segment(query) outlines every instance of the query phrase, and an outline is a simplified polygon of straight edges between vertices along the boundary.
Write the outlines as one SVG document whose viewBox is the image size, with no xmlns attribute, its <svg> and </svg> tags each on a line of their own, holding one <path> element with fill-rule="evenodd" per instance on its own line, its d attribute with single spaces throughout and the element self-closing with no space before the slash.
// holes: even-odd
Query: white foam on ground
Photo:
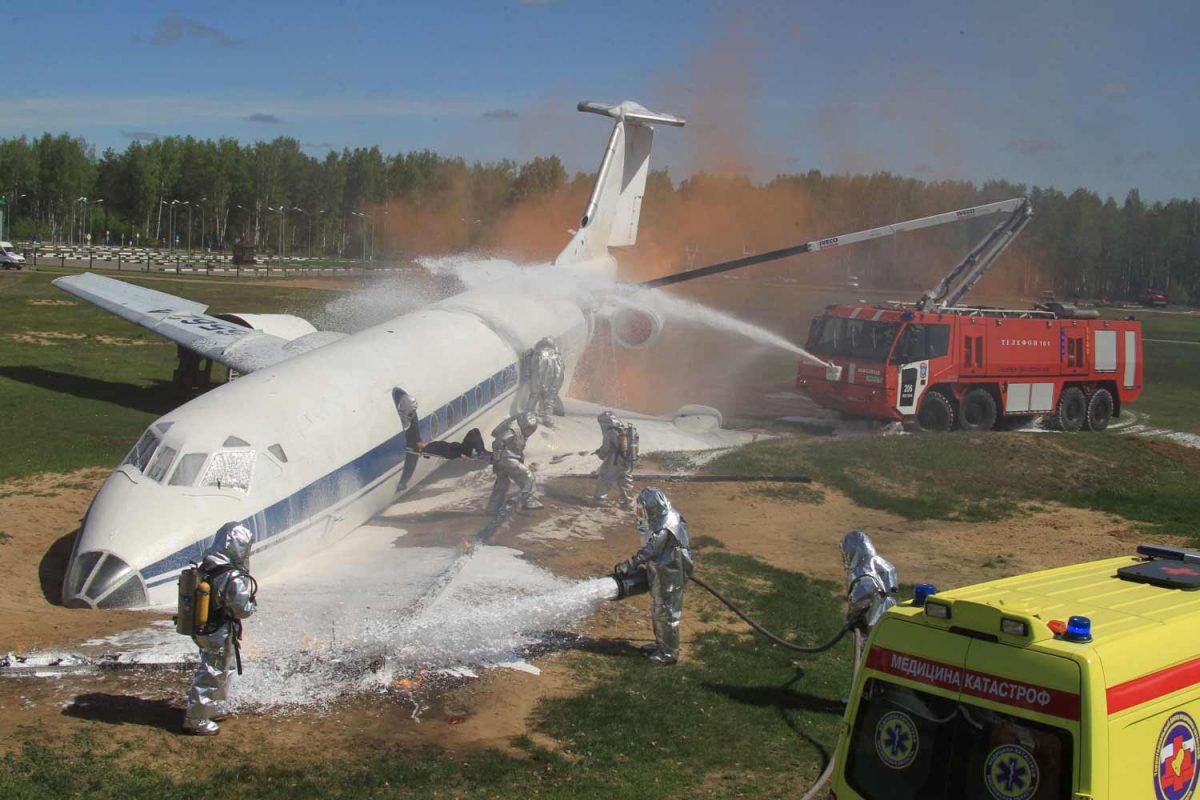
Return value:
<svg viewBox="0 0 1200 800">
<path fill-rule="evenodd" d="M 426 672 L 465 677 L 476 675 L 475 668 L 523 665 L 523 654 L 541 641 L 545 631 L 570 631 L 616 590 L 609 578 L 578 582 L 566 581 L 521 559 L 520 553 L 507 547 L 476 547 L 447 589 L 425 605 L 417 605 L 415 596 L 404 603 L 364 601 L 366 594 L 336 600 L 341 612 L 335 616 L 344 627 L 323 638 L 294 633 L 310 627 L 274 624 L 280 615 L 267 611 L 247 624 L 247 636 L 264 645 L 261 653 L 247 655 L 245 674 L 234 684 L 233 703 L 260 709 L 321 707 L 346 694 L 387 691 L 398 678 Z M 403 585 L 408 591 L 417 583 L 409 581 Z"/>
</svg>

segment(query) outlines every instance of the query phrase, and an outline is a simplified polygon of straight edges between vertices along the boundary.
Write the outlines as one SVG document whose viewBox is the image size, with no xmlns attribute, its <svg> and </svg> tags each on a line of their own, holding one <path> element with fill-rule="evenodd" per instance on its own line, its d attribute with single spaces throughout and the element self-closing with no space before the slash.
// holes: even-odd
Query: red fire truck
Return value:
<svg viewBox="0 0 1200 800">
<path fill-rule="evenodd" d="M 957 425 L 970 431 L 992 428 L 1001 418 L 1047 415 L 1064 431 L 1102 430 L 1126 403 L 1136 399 L 1142 391 L 1141 329 L 1139 322 L 1101 320 L 1072 311 L 945 308 L 927 312 L 913 309 L 836 306 L 814 320 L 807 349 L 840 369 L 801 363 L 796 386 L 822 405 L 850 416 L 914 421 L 927 430 L 949 430 Z"/>
<path fill-rule="evenodd" d="M 893 233 L 956 218 L 1008 211 L 1009 215 L 935 287 L 915 303 L 883 306 L 831 306 L 812 322 L 807 348 L 821 362 L 800 364 L 796 387 L 822 405 L 851 416 L 915 422 L 926 430 L 991 429 L 1002 418 L 1048 415 L 1062 431 L 1103 430 L 1127 403 L 1142 393 L 1141 324 L 1131 318 L 1117 321 L 1099 319 L 1096 312 L 1050 302 L 1028 309 L 1002 309 L 964 305 L 960 302 L 1029 221 L 1033 212 L 1027 200 L 1017 199 L 891 226 Z"/>
<path fill-rule="evenodd" d="M 812 322 L 807 348 L 811 357 L 799 366 L 796 387 L 822 405 L 856 417 L 900 420 L 930 430 L 987 430 L 1005 418 L 1049 415 L 1057 426 L 1066 431 L 1101 430 L 1142 392 L 1142 326 L 1131 317 L 1121 321 L 1101 320 L 1095 310 L 1081 310 L 1045 298 L 1032 309 L 1002 309 L 962 304 L 963 299 L 1033 217 L 1028 199 L 1016 198 L 838 236 L 643 281 L 641 287 L 658 288 L 761 263 L 993 214 L 1008 214 L 940 282 L 914 303 L 831 306 Z"/>
</svg>

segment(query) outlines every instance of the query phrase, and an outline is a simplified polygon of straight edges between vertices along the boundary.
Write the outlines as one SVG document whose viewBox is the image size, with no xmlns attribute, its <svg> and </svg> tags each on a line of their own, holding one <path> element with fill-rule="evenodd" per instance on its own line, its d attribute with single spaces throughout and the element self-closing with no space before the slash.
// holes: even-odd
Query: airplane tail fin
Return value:
<svg viewBox="0 0 1200 800">
<path fill-rule="evenodd" d="M 615 106 L 594 102 L 580 102 L 578 111 L 600 114 L 616 120 L 605 151 L 590 198 L 578 228 L 569 244 L 555 260 L 556 266 L 581 262 L 606 254 L 608 247 L 628 246 L 636 242 L 640 212 L 649 166 L 654 124 L 682 127 L 686 121 L 672 115 L 649 111 L 637 103 L 626 101 Z"/>
</svg>

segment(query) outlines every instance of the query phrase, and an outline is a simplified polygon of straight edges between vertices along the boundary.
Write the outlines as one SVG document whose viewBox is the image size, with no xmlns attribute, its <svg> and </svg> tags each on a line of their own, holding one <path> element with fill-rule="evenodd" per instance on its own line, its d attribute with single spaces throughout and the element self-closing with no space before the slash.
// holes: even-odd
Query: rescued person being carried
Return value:
<svg viewBox="0 0 1200 800">
<path fill-rule="evenodd" d="M 480 431 L 476 427 L 469 430 L 461 443 L 439 440 L 424 442 L 420 436 L 417 399 L 398 387 L 392 390 L 393 399 L 405 436 L 406 459 L 399 490 L 405 491 L 415 469 L 418 458 L 434 456 L 452 460 L 461 458 L 476 459 L 489 459 L 491 454 L 486 448 Z"/>
</svg>

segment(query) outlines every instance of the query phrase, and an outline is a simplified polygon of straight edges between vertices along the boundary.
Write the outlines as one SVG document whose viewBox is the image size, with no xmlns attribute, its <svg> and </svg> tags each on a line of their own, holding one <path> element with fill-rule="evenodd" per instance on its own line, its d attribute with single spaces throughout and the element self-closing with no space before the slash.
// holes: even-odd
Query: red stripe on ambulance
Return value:
<svg viewBox="0 0 1200 800">
<path fill-rule="evenodd" d="M 1113 714 L 1189 687 L 1200 682 L 1200 659 L 1193 660 L 1134 679 L 1107 689 L 1106 696 L 1108 713 Z"/>
<path fill-rule="evenodd" d="M 919 657 L 880 647 L 871 647 L 865 665 L 870 669 L 926 684 L 944 690 L 957 692 L 1013 707 L 1073 720 L 1080 718 L 1080 698 L 1078 694 L 1013 680 L 999 676 Z"/>
</svg>

